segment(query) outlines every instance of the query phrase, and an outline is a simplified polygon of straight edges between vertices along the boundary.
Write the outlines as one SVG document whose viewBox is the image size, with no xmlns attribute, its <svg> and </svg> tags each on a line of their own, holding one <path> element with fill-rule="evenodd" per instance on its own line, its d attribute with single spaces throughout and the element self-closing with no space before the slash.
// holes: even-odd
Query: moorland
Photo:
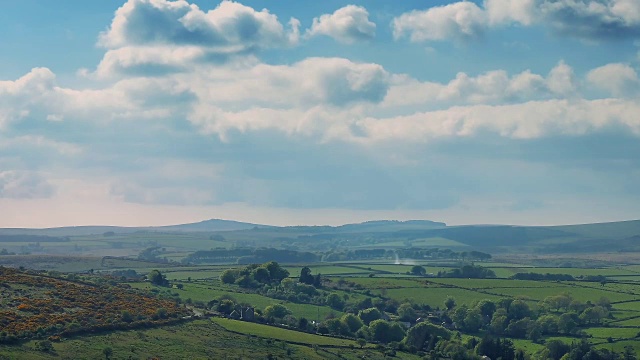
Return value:
<svg viewBox="0 0 640 360">
<path fill-rule="evenodd" d="M 148 228 L 78 227 L 47 229 L 0 229 L 0 359 L 185 359 L 364 359 L 396 358 L 401 359 L 475 359 L 484 356 L 494 359 L 635 359 L 640 347 L 640 221 L 545 227 L 495 225 L 453 226 L 431 221 L 377 221 L 339 226 L 281 227 L 209 219 L 200 223 Z"/>
</svg>

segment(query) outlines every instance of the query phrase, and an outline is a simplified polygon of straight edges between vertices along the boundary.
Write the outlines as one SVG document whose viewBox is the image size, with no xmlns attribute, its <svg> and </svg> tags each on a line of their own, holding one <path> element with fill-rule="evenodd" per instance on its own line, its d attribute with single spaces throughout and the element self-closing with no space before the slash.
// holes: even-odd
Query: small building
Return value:
<svg viewBox="0 0 640 360">
<path fill-rule="evenodd" d="M 255 312 L 253 308 L 252 307 L 248 307 L 245 309 L 241 309 L 240 319 L 248 321 L 254 321 L 255 319 Z"/>
</svg>

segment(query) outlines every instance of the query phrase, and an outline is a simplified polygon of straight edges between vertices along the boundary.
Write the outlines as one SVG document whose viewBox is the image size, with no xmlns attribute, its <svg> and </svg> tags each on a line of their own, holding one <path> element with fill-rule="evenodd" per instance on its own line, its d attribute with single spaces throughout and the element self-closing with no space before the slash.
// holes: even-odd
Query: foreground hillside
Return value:
<svg viewBox="0 0 640 360">
<path fill-rule="evenodd" d="M 186 308 L 178 306 L 175 302 L 144 295 L 137 291 L 120 286 L 97 285 L 90 283 L 57 278 L 40 273 L 26 272 L 0 267 L 0 343 L 12 343 L 27 339 L 37 338 L 41 339 L 45 338 L 56 339 L 61 336 L 118 329 L 147 327 L 175 322 L 191 314 Z M 76 275 L 70 275 L 69 279 L 75 279 Z"/>
</svg>

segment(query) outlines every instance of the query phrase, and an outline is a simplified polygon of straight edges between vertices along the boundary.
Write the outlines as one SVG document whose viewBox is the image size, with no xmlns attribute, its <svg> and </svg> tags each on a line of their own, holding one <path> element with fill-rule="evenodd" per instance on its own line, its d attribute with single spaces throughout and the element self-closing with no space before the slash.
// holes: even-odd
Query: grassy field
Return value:
<svg viewBox="0 0 640 360">
<path fill-rule="evenodd" d="M 282 359 L 359 359 L 364 358 L 377 360 L 385 358 L 381 353 L 372 349 L 351 349 L 352 341 L 331 338 L 279 329 L 272 333 L 273 327 L 269 327 L 267 332 L 261 329 L 261 325 L 237 322 L 238 324 L 219 323 L 208 320 L 197 320 L 190 323 L 159 328 L 133 331 L 120 331 L 97 335 L 91 335 L 67 339 L 53 344 L 54 352 L 35 351 L 35 341 L 13 346 L 0 345 L 0 359 L 30 360 L 53 359 L 83 359 L 92 360 L 105 358 L 103 350 L 109 347 L 112 351 L 111 360 L 156 358 L 166 360 L 192 359 L 196 360 L 205 359 L 266 359 L 269 355 Z M 419 358 L 408 354 L 400 354 L 400 359 L 412 360 Z M 225 326 L 230 326 L 232 331 L 225 330 Z M 320 346 L 316 351 L 312 345 Z"/>
<path fill-rule="evenodd" d="M 302 304 L 283 301 L 252 293 L 239 292 L 237 288 L 216 287 L 215 285 L 210 285 L 194 283 L 184 283 L 183 290 L 173 289 L 170 291 L 178 294 L 180 298 L 184 300 L 189 299 L 196 301 L 201 301 L 205 303 L 217 299 L 222 296 L 231 296 L 239 302 L 249 304 L 259 309 L 263 309 L 270 305 L 278 303 L 284 304 L 292 313 L 295 317 L 304 317 L 313 320 L 323 320 L 329 315 L 341 316 L 342 312 L 330 308 L 326 306 L 320 306 L 309 304 Z M 132 287 L 149 290 L 159 288 L 146 282 L 144 283 L 131 283 Z"/>
<path fill-rule="evenodd" d="M 314 344 L 322 346 L 335 346 L 342 347 L 357 346 L 355 341 L 351 340 L 322 336 L 291 330 L 265 325 L 222 318 L 213 318 L 212 321 L 228 330 L 245 334 L 285 341 L 295 341 L 312 345 Z"/>
<path fill-rule="evenodd" d="M 494 269 L 499 279 L 438 278 L 407 275 L 413 265 L 392 263 L 388 260 L 308 264 L 313 274 L 321 273 L 327 280 L 325 291 L 335 292 L 352 304 L 363 300 L 369 295 L 402 302 L 406 300 L 442 309 L 446 298 L 452 296 L 458 305 L 471 305 L 482 299 L 525 298 L 533 309 L 537 308 L 537 302 L 549 296 L 565 293 L 582 302 L 596 302 L 603 296 L 612 302 L 612 318 L 605 319 L 598 327 L 582 328 L 591 342 L 602 347 L 620 350 L 629 344 L 640 351 L 640 343 L 635 337 L 640 331 L 640 288 L 633 280 L 640 280 L 640 266 L 614 266 L 605 268 L 539 267 L 503 262 L 477 263 Z M 239 358 L 265 357 L 270 354 L 283 358 L 339 358 L 338 354 L 349 357 L 352 353 L 375 359 L 382 354 L 372 349 L 350 350 L 355 343 L 351 340 L 320 336 L 262 325 L 216 318 L 207 322 L 197 321 L 187 324 L 137 331 L 118 331 L 108 334 L 70 339 L 54 344 L 56 355 L 33 352 L 33 341 L 14 347 L 0 346 L 0 354 L 12 359 L 66 359 L 77 353 L 79 359 L 103 358 L 101 351 L 107 345 L 115 350 L 112 359 L 147 358 L 162 354 L 162 359 L 181 358 L 177 343 L 182 340 L 191 347 L 185 354 L 190 358 L 221 358 L 232 351 L 229 346 L 211 350 L 207 336 L 214 336 L 221 341 L 238 342 Z M 304 317 L 310 320 L 320 320 L 344 314 L 329 307 L 289 302 L 272 298 L 232 285 L 224 285 L 218 280 L 222 271 L 238 265 L 194 265 L 162 264 L 120 258 L 70 257 L 66 256 L 43 258 L 32 257 L 28 258 L 54 270 L 80 271 L 90 266 L 96 270 L 134 269 L 142 275 L 159 268 L 169 280 L 181 283 L 184 289 L 156 287 L 147 282 L 129 283 L 133 287 L 177 296 L 184 301 L 189 299 L 206 303 L 226 295 L 260 309 L 278 303 L 285 305 L 296 318 Z M 511 280 L 506 278 L 518 272 L 569 274 L 575 277 L 601 275 L 608 277 L 607 283 L 579 281 L 545 281 Z M 456 266 L 457 261 L 425 260 L 420 262 L 429 273 L 445 272 Z M 543 346 L 521 338 L 514 339 L 514 344 L 532 354 Z M 284 266 L 290 273 L 290 277 L 297 278 L 302 268 L 298 263 Z M 346 291 L 329 288 L 334 285 L 346 289 L 351 282 L 360 286 Z M 552 337 L 547 339 L 560 339 L 569 343 L 578 339 L 569 337 Z M 188 340 L 188 332 L 202 331 Z M 399 358 L 411 358 L 410 354 L 398 353 Z M 258 347 L 256 354 L 249 352 L 253 344 Z M 314 352 L 313 344 L 324 348 Z M 209 241 L 206 239 L 185 239 L 191 241 Z M 343 278 L 347 283 L 338 282 Z"/>
<path fill-rule="evenodd" d="M 402 302 L 406 299 L 412 300 L 418 303 L 426 304 L 434 308 L 438 307 L 443 308 L 444 301 L 450 296 L 454 298 L 459 305 L 465 304 L 470 305 L 482 299 L 499 300 L 500 296 L 491 295 L 463 289 L 451 288 L 434 287 L 432 288 L 408 288 L 392 289 L 384 291 L 376 290 L 375 293 L 380 294 L 385 293 L 385 296 Z"/>
</svg>

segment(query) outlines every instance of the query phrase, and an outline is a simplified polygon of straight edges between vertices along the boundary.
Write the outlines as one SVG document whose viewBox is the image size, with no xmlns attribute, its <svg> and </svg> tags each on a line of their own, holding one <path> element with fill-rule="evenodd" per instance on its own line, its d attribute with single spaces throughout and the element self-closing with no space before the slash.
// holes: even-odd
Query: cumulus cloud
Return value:
<svg viewBox="0 0 640 360">
<path fill-rule="evenodd" d="M 637 116 L 640 106 L 636 102 L 617 99 L 600 99 L 596 100 L 558 100 L 536 101 L 506 105 L 477 105 L 452 107 L 448 109 L 380 119 L 371 117 L 358 121 L 359 132 L 366 136 L 354 137 L 355 141 L 372 141 L 405 140 L 421 142 L 443 137 L 467 137 L 474 136 L 484 131 L 492 132 L 503 137 L 518 139 L 529 139 L 557 135 L 576 136 L 616 127 L 622 128 L 638 136 L 640 135 L 640 121 Z"/>
<path fill-rule="evenodd" d="M 196 5 L 182 0 L 177 1 L 159 0 L 130 0 L 117 10 L 109 30 L 101 34 L 99 44 L 108 48 L 118 48 L 130 45 L 148 45 L 152 44 L 191 45 L 227 49 L 239 49 L 253 47 L 270 47 L 287 45 L 298 40 L 290 37 L 275 15 L 269 13 L 266 9 L 258 11 L 233 1 L 224 1 L 215 9 L 205 12 Z"/>
<path fill-rule="evenodd" d="M 406 76 L 395 76 L 383 105 L 389 107 L 411 105 L 436 105 L 445 106 L 453 104 L 495 104 L 519 102 L 538 99 L 560 98 L 577 95 L 578 85 L 572 68 L 563 62 L 559 62 L 546 77 L 527 70 L 511 76 L 504 70 L 496 70 L 487 72 L 474 77 L 462 72 L 457 74 L 455 78 L 446 84 L 431 82 L 421 82 Z"/>
<path fill-rule="evenodd" d="M 556 33 L 592 41 L 636 38 L 640 37 L 640 3 L 636 0 L 485 0 L 481 7 L 469 1 L 463 1 L 422 10 L 415 10 L 396 17 L 392 23 L 393 32 L 396 39 L 407 35 L 411 41 L 418 42 L 454 39 L 455 40 L 476 38 L 491 28 L 513 24 L 528 26 L 539 24 L 547 26 Z"/>
<path fill-rule="evenodd" d="M 524 25 L 531 25 L 537 18 L 536 6 L 538 5 L 536 0 L 485 0 L 484 5 L 485 10 L 488 16 L 488 25 L 501 25 L 507 23 L 518 23 Z"/>
<path fill-rule="evenodd" d="M 27 74 L 14 81 L 0 81 L 0 131 L 4 128 L 11 122 L 28 116 L 33 108 L 45 102 L 49 90 L 52 89 L 55 83 L 55 76 L 48 68 L 34 68 Z"/>
<path fill-rule="evenodd" d="M 214 9 L 205 12 L 196 5 L 183 0 L 174 1 L 162 0 L 130 0 L 117 10 L 109 29 L 101 34 L 98 44 L 108 49 L 97 71 L 97 76 L 106 77 L 120 73 L 146 75 L 159 75 L 184 70 L 184 66 L 194 62 L 226 62 L 238 55 L 250 55 L 260 49 L 291 46 L 298 42 L 300 21 L 291 18 L 288 31 L 277 17 L 265 9 L 260 11 L 233 1 L 223 1 Z"/>
<path fill-rule="evenodd" d="M 16 171 L 0 171 L 0 198 L 32 199 L 41 198 L 48 198 L 54 194 L 54 187 L 45 179 L 40 175 L 34 172 Z"/>
<path fill-rule="evenodd" d="M 190 87 L 196 94 L 201 102 L 229 107 L 266 107 L 289 108 L 308 108 L 320 105 L 342 107 L 359 103 L 377 103 L 383 100 L 388 90 L 390 75 L 381 65 L 370 63 L 358 63 L 342 58 L 308 58 L 291 65 L 277 65 L 259 64 L 250 68 L 238 69 L 218 69 L 198 72 L 196 76 L 182 76 L 179 80 L 184 87 Z"/>
<path fill-rule="evenodd" d="M 441 6 L 433 7 L 423 11 L 415 10 L 401 15 L 392 21 L 393 34 L 396 39 L 407 36 L 414 42 L 453 39 L 470 39 L 479 36 L 485 30 L 488 19 L 484 10 L 479 7 L 474 3 L 466 1 Z"/>
<path fill-rule="evenodd" d="M 350 44 L 359 41 L 372 40 L 375 36 L 376 24 L 370 21 L 368 17 L 369 13 L 364 7 L 352 5 L 348 5 L 337 10 L 332 14 L 325 14 L 314 19 L 311 28 L 307 30 L 307 37 L 322 35 L 331 37 L 342 43 Z"/>
<path fill-rule="evenodd" d="M 564 96 L 576 96 L 577 82 L 572 68 L 562 61 L 558 65 L 551 70 L 547 78 L 547 85 L 550 91 L 556 94 Z"/>
<path fill-rule="evenodd" d="M 580 38 L 594 40 L 611 39 L 616 40 L 626 38 L 636 38 L 640 36 L 640 2 L 636 0 L 565 0 L 554 1 L 546 0 L 541 2 L 540 8 L 545 20 L 556 32 Z"/>
<path fill-rule="evenodd" d="M 620 96 L 622 97 L 640 94 L 640 80 L 636 71 L 630 65 L 619 63 L 613 63 L 591 70 L 587 75 L 587 80 L 594 85 L 608 91 L 614 96 Z"/>
</svg>

